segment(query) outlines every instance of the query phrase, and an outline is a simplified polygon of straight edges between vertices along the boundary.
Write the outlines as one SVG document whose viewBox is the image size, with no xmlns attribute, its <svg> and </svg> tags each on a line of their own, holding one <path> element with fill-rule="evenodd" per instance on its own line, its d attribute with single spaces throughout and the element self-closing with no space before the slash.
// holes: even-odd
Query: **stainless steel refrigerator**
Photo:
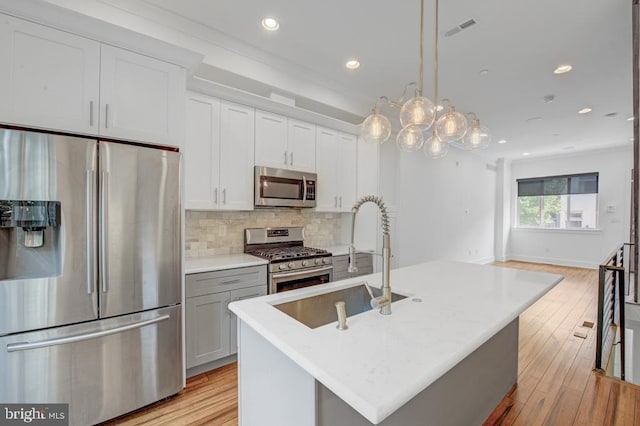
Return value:
<svg viewBox="0 0 640 426">
<path fill-rule="evenodd" d="M 88 425 L 109 419 L 179 392 L 183 384 L 181 306 L 180 154 L 171 151 L 92 139 L 4 129 L 0 129 L 0 403 L 69 403 L 71 425 Z"/>
</svg>

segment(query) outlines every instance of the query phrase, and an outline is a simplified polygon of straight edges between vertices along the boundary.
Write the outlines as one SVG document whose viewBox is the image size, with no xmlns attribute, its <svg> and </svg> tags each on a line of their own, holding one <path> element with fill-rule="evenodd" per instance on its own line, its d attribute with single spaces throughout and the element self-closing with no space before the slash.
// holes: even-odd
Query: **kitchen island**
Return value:
<svg viewBox="0 0 640 426">
<path fill-rule="evenodd" d="M 239 319 L 239 413 L 241 425 L 277 424 L 282 425 L 413 425 L 480 424 L 517 381 L 518 316 L 560 281 L 562 276 L 496 267 L 444 261 L 438 261 L 393 270 L 391 276 L 392 290 L 407 297 L 392 304 L 392 315 L 384 316 L 373 310 L 349 317 L 344 332 L 335 328 L 338 320 L 312 329 L 279 310 L 274 305 L 354 286 L 366 279 L 372 286 L 380 286 L 380 273 L 234 303 L 229 306 Z"/>
</svg>

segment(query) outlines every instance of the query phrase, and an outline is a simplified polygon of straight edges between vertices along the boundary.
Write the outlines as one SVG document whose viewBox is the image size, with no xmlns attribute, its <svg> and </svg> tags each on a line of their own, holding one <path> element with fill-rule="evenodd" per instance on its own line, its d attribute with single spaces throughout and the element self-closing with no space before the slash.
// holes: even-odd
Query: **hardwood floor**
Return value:
<svg viewBox="0 0 640 426">
<path fill-rule="evenodd" d="M 597 271 L 593 270 L 516 262 L 506 262 L 495 265 L 506 267 L 561 274 L 566 278 L 520 316 L 519 361 L 518 385 L 494 411 L 485 424 L 496 425 L 640 425 L 640 387 L 602 376 L 592 371 L 594 365 L 596 329 L 581 327 L 584 321 L 595 322 L 597 302 Z M 109 421 L 106 425 L 237 425 L 237 365 L 232 364 L 189 379 L 185 390 L 171 399 L 151 405 L 128 415 Z M 586 339 L 574 336 L 576 331 L 586 332 Z"/>
</svg>

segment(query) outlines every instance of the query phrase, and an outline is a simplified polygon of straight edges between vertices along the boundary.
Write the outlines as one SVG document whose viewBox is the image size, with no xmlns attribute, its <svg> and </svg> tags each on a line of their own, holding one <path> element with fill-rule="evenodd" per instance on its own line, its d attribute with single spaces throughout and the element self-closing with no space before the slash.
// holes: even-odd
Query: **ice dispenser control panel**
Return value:
<svg viewBox="0 0 640 426">
<path fill-rule="evenodd" d="M 54 201 L 30 201 L 0 200 L 0 228 L 21 228 L 24 232 L 24 239 L 23 243 L 25 247 L 32 248 L 41 247 L 44 243 L 44 230 L 49 227 L 58 227 L 60 220 L 60 202 Z"/>
</svg>

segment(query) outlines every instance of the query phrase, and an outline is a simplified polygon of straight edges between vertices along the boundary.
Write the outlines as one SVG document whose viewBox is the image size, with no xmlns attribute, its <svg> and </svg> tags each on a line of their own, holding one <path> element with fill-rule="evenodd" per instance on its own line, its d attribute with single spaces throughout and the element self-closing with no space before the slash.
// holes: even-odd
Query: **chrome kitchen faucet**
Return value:
<svg viewBox="0 0 640 426">
<path fill-rule="evenodd" d="M 382 198 L 371 195 L 363 197 L 355 203 L 352 209 L 352 219 L 351 242 L 349 248 L 349 263 L 348 272 L 357 272 L 355 248 L 354 244 L 355 228 L 355 220 L 360 207 L 367 202 L 375 203 L 380 208 L 383 236 L 383 243 L 382 254 L 383 258 L 382 271 L 382 295 L 378 297 L 374 297 L 369 288 L 367 288 L 371 297 L 370 306 L 375 309 L 379 308 L 381 314 L 386 315 L 391 314 L 391 298 L 390 275 L 390 260 L 391 256 L 390 241 L 390 230 L 389 217 L 384 203 Z"/>
</svg>

